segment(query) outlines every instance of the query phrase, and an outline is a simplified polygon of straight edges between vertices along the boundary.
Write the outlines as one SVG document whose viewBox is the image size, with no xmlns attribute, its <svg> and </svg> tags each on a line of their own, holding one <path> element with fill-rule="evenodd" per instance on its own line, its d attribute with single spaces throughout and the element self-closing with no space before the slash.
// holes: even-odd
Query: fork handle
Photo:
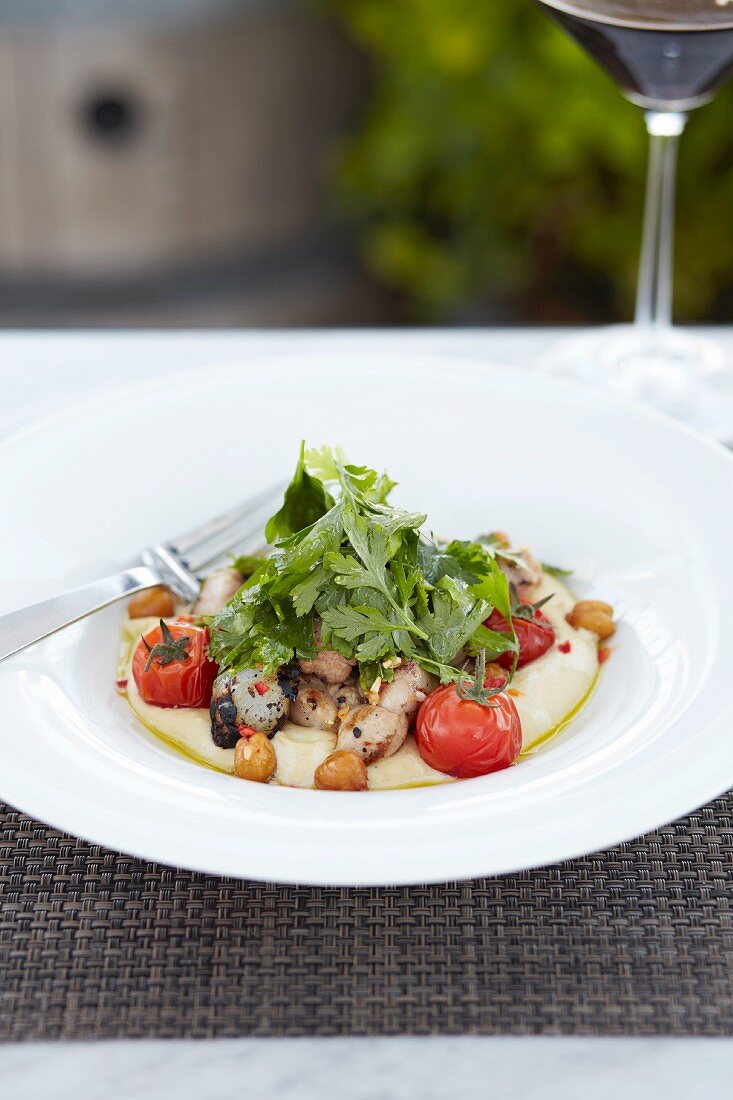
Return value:
<svg viewBox="0 0 733 1100">
<path fill-rule="evenodd" d="M 78 587 L 56 596 L 0 616 L 0 661 L 18 652 L 70 624 L 110 604 L 142 590 L 162 583 L 163 579 L 159 572 L 147 566 L 138 566 Z"/>
</svg>

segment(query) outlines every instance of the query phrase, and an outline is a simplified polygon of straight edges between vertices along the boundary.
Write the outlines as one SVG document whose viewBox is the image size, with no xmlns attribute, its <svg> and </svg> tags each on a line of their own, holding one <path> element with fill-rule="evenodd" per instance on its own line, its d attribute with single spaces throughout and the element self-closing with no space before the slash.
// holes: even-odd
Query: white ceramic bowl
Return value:
<svg viewBox="0 0 733 1100">
<path fill-rule="evenodd" d="M 129 388 L 64 412 L 11 438 L 0 449 L 0 482 L 5 502 L 0 557 L 0 611 L 43 597 L 127 562 L 140 546 L 204 519 L 290 471 L 301 439 L 344 444 L 353 460 L 386 467 L 401 481 L 395 500 L 428 512 L 435 531 L 464 538 L 491 528 L 506 529 L 548 561 L 573 567 L 575 592 L 610 600 L 621 618 L 611 658 L 588 705 L 567 730 L 511 770 L 447 786 L 363 795 L 261 787 L 197 767 L 138 726 L 114 686 L 120 607 L 109 609 L 0 665 L 0 795 L 12 805 L 79 836 L 147 858 L 211 872 L 298 883 L 359 884 L 417 883 L 499 873 L 546 863 L 605 847 L 671 820 L 733 786 L 733 719 L 729 683 L 733 661 L 733 627 L 726 612 L 731 595 L 733 462 L 724 450 L 658 416 L 544 377 L 450 360 L 390 355 L 343 359 L 331 352 L 316 357 L 286 356 L 188 374 Z"/>
</svg>

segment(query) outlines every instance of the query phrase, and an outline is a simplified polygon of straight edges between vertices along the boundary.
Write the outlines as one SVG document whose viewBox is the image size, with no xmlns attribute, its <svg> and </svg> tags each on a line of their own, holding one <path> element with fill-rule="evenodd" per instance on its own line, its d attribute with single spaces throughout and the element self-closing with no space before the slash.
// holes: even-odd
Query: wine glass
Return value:
<svg viewBox="0 0 733 1100">
<path fill-rule="evenodd" d="M 634 325 L 606 327 L 566 341 L 551 349 L 540 366 L 554 373 L 585 380 L 645 402 L 724 439 L 733 439 L 733 372 L 728 370 L 721 348 L 713 342 L 672 326 L 672 288 L 674 201 L 678 141 L 690 111 L 709 101 L 720 84 L 733 72 L 733 0 L 538 0 L 541 6 L 589 52 L 619 84 L 624 95 L 643 109 L 650 143 L 649 166 Z"/>
</svg>

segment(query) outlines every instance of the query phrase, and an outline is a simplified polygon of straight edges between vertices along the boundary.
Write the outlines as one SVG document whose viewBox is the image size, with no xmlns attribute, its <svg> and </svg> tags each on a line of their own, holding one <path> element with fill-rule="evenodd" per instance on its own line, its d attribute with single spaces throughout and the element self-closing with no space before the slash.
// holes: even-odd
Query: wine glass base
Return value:
<svg viewBox="0 0 733 1100">
<path fill-rule="evenodd" d="M 628 325 L 604 327 L 560 341 L 540 358 L 537 368 L 552 374 L 581 381 L 640 402 L 674 417 L 724 442 L 733 443 L 733 370 L 722 348 L 713 341 L 675 328 L 660 329 Z"/>
</svg>

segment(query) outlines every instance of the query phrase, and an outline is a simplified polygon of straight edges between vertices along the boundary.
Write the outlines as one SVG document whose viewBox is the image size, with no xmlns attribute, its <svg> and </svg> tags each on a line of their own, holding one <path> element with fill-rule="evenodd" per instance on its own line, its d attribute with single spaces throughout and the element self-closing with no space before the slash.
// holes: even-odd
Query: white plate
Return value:
<svg viewBox="0 0 733 1100">
<path fill-rule="evenodd" d="M 490 528 L 506 529 L 548 561 L 575 567 L 575 591 L 610 599 L 622 617 L 612 654 L 590 703 L 568 729 L 514 769 L 448 786 L 396 792 L 343 795 L 252 785 L 189 763 L 139 727 L 114 689 L 119 606 L 79 624 L 0 666 L 0 795 L 16 807 L 79 836 L 147 858 L 216 873 L 308 884 L 386 884 L 449 880 L 536 866 L 614 844 L 686 813 L 733 785 L 733 704 L 729 688 L 733 656 L 731 596 L 733 461 L 723 449 L 659 417 L 553 380 L 444 358 L 340 356 L 327 352 L 320 356 L 268 358 L 239 367 L 214 368 L 131 388 L 75 408 L 9 439 L 0 450 L 0 471 L 5 519 L 0 547 L 0 609 L 5 610 L 101 573 L 127 560 L 139 547 L 219 511 L 291 469 L 301 435 L 313 443 L 342 442 L 354 460 L 387 467 L 399 480 L 398 501 L 429 512 L 435 531 L 465 537 Z"/>
</svg>

